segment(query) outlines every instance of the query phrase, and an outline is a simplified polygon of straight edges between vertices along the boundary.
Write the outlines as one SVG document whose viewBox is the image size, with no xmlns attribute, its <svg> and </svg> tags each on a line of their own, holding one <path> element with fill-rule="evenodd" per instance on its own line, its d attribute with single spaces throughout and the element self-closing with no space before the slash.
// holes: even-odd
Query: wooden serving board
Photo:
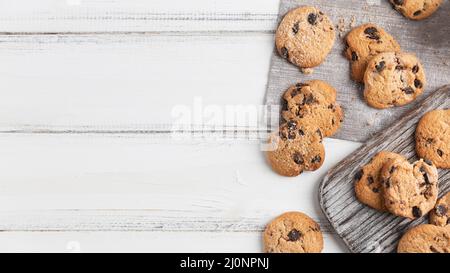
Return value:
<svg viewBox="0 0 450 273">
<path fill-rule="evenodd" d="M 324 63 L 314 69 L 314 73 L 310 75 L 302 74 L 298 68 L 280 57 L 276 52 L 273 52 L 266 95 L 266 105 L 279 105 L 282 94 L 289 86 L 298 82 L 314 79 L 325 80 L 338 90 L 338 101 L 344 109 L 345 117 L 343 125 L 334 138 L 363 142 L 372 137 L 381 130 L 388 127 L 393 122 L 410 110 L 416 108 L 419 103 L 434 90 L 448 83 L 450 78 L 450 24 L 450 1 L 445 1 L 439 10 L 431 17 L 422 21 L 412 21 L 405 18 L 392 8 L 388 0 L 281 0 L 278 21 L 290 10 L 301 5 L 310 5 L 318 7 L 328 15 L 335 25 L 344 20 L 344 30 L 336 32 L 342 34 L 337 36 L 334 47 Z M 413 53 L 418 56 L 425 68 L 428 83 L 424 94 L 413 103 L 403 107 L 398 107 L 381 111 L 367 106 L 362 96 L 363 86 L 350 80 L 349 63 L 343 55 L 345 35 L 350 28 L 352 16 L 355 20 L 353 25 L 357 26 L 364 23 L 372 22 L 384 28 L 395 37 L 404 51 Z"/>
<path fill-rule="evenodd" d="M 413 226 L 428 221 L 428 216 L 413 221 L 386 213 L 379 212 L 364 205 L 357 200 L 354 191 L 355 174 L 379 152 L 385 150 L 399 153 L 409 158 L 410 162 L 417 160 L 415 149 L 415 132 L 418 122 L 425 113 L 437 109 L 450 109 L 450 84 L 436 91 L 422 102 L 414 109 L 405 115 L 388 128 L 370 140 L 356 151 L 329 171 L 319 188 L 319 199 L 323 211 L 333 227 L 352 252 L 395 252 L 398 241 L 404 232 Z M 441 196 L 450 190 L 450 170 L 439 170 L 439 191 Z"/>
</svg>

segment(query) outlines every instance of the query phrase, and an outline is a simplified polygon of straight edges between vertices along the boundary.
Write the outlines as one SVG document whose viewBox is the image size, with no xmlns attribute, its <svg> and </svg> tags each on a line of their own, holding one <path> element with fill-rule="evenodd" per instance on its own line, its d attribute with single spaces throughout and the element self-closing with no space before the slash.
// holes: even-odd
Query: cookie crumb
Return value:
<svg viewBox="0 0 450 273">
<path fill-rule="evenodd" d="M 304 74 L 308 75 L 313 74 L 314 70 L 313 68 L 300 68 L 300 71 Z"/>
</svg>

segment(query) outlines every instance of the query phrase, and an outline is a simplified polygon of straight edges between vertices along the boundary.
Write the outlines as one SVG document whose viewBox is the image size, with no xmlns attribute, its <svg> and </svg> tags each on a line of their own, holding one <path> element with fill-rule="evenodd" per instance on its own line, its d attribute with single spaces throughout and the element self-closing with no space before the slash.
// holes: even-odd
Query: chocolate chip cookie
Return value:
<svg viewBox="0 0 450 273">
<path fill-rule="evenodd" d="M 412 219 L 418 218 L 428 213 L 433 208 L 436 203 L 438 194 L 438 173 L 436 168 L 432 163 L 421 160 L 411 164 L 404 158 L 390 159 L 383 167 L 381 173 L 381 180 L 383 196 L 387 210 L 395 215 L 405 217 Z"/>
<path fill-rule="evenodd" d="M 400 241 L 397 249 L 398 253 L 450 253 L 450 228 L 434 226 L 435 225 L 424 224 L 415 227 L 406 232 L 403 236 Z"/>
<path fill-rule="evenodd" d="M 373 24 L 365 24 L 351 30 L 346 37 L 347 48 L 345 52 L 346 57 L 351 63 L 351 73 L 352 79 L 358 82 L 363 82 L 367 64 L 372 58 L 380 53 L 387 52 L 399 52 L 401 49 L 397 41 L 388 33 L 382 28 Z"/>
<path fill-rule="evenodd" d="M 303 6 L 290 11 L 285 15 L 278 28 L 275 37 L 277 50 L 281 56 L 300 68 L 312 68 L 321 64 L 332 49 L 335 39 L 335 32 L 333 24 L 327 16 L 321 11 L 315 7 Z"/>
<path fill-rule="evenodd" d="M 321 167 L 325 158 L 325 151 L 322 143 L 323 135 L 319 128 L 315 125 L 307 123 L 300 119 L 292 119 L 281 125 L 278 132 L 272 134 L 269 138 L 269 143 L 273 149 L 266 154 L 269 163 L 274 171 L 281 175 L 290 177 L 297 176 L 306 170 L 309 171 L 314 171 Z"/>
<path fill-rule="evenodd" d="M 434 208 L 430 213 L 430 224 L 436 225 L 439 226 L 443 226 L 450 225 L 450 192 L 449 192 L 441 198 L 439 199 Z"/>
<path fill-rule="evenodd" d="M 356 196 L 360 202 L 380 211 L 385 211 L 384 198 L 383 200 L 380 178 L 380 173 L 382 168 L 387 161 L 394 159 L 406 159 L 401 155 L 386 151 L 382 151 L 373 158 L 370 163 L 364 166 L 356 175 L 355 190 Z"/>
<path fill-rule="evenodd" d="M 286 108 L 282 113 L 283 119 L 288 120 L 298 118 L 303 120 L 305 123 L 316 124 L 322 132 L 324 137 L 328 137 L 334 135 L 340 127 L 344 117 L 344 114 L 341 107 L 336 101 L 336 90 L 325 82 L 318 80 L 314 80 L 304 83 L 299 83 L 289 88 L 283 96 Z"/>
<path fill-rule="evenodd" d="M 392 6 L 406 17 L 413 20 L 421 20 L 427 18 L 437 11 L 441 4 L 442 4 L 443 0 L 389 0 L 394 5 Z"/>
<path fill-rule="evenodd" d="M 414 55 L 407 53 L 403 53 L 385 52 L 378 55 L 368 62 L 367 69 L 365 73 L 364 80 L 365 87 L 364 94 L 365 99 L 369 105 L 375 108 L 381 109 L 405 105 L 415 100 L 423 91 L 426 84 L 425 72 L 420 62 Z"/>
<path fill-rule="evenodd" d="M 450 169 L 450 110 L 436 110 L 425 114 L 418 124 L 416 131 L 416 152 L 421 158 L 425 158 L 431 161 L 439 168 Z"/>
<path fill-rule="evenodd" d="M 279 216 L 267 225 L 263 235 L 264 247 L 264 251 L 268 253 L 320 253 L 323 248 L 323 236 L 317 223 L 305 214 L 298 212 L 288 212 Z"/>
</svg>

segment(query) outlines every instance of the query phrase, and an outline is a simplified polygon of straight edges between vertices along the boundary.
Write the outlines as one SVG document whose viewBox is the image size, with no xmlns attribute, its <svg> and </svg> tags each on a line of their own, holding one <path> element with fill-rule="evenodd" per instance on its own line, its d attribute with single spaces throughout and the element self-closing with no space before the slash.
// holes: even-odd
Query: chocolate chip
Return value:
<svg viewBox="0 0 450 273">
<path fill-rule="evenodd" d="M 379 193 L 379 188 L 374 188 L 371 190 L 375 193 Z"/>
<path fill-rule="evenodd" d="M 310 13 L 308 17 L 308 22 L 312 25 L 316 25 L 317 23 L 317 15 L 313 13 Z"/>
<path fill-rule="evenodd" d="M 444 153 L 443 152 L 442 150 L 438 149 L 437 152 L 440 157 L 442 157 Z"/>
<path fill-rule="evenodd" d="M 385 181 L 384 180 L 384 184 L 386 188 L 390 188 L 391 184 L 390 185 L 390 180 L 389 179 Z"/>
<path fill-rule="evenodd" d="M 320 163 L 321 161 L 322 160 L 320 155 L 316 155 L 311 161 L 311 163 L 314 163 L 312 164 L 316 163 Z"/>
<path fill-rule="evenodd" d="M 426 184 L 431 184 L 427 173 L 423 173 L 423 176 Z"/>
<path fill-rule="evenodd" d="M 412 213 L 415 218 L 418 218 L 422 216 L 422 213 L 419 207 L 415 206 L 412 209 Z"/>
<path fill-rule="evenodd" d="M 375 182 L 373 177 L 372 176 L 368 176 L 367 179 L 369 185 L 374 183 Z"/>
<path fill-rule="evenodd" d="M 422 86 L 423 86 L 421 81 L 417 79 L 415 79 L 414 82 L 415 87 L 418 88 L 422 88 Z"/>
<path fill-rule="evenodd" d="M 308 84 L 302 83 L 298 83 L 295 85 L 297 89 L 301 89 L 306 86 L 308 86 Z"/>
<path fill-rule="evenodd" d="M 378 30 L 374 27 L 369 27 L 367 28 L 366 28 L 364 32 L 367 36 L 370 39 L 379 40 L 380 38 L 380 36 L 378 34 Z"/>
<path fill-rule="evenodd" d="M 316 133 L 317 133 L 322 141 L 323 137 L 322 133 L 320 129 L 317 129 Z"/>
<path fill-rule="evenodd" d="M 356 173 L 355 176 L 354 175 L 355 180 L 360 180 L 364 174 L 364 172 L 362 169 Z"/>
<path fill-rule="evenodd" d="M 301 129 L 300 128 L 299 133 L 302 137 L 303 136 L 305 135 L 304 131 Z"/>
<path fill-rule="evenodd" d="M 297 137 L 296 136 L 295 132 L 291 131 L 289 131 L 288 134 L 288 139 L 293 140 Z"/>
<path fill-rule="evenodd" d="M 279 133 L 280 138 L 283 140 L 287 140 L 287 136 L 285 132 L 284 133 L 283 131 Z"/>
<path fill-rule="evenodd" d="M 394 4 L 397 5 L 403 5 L 404 1 L 405 0 L 394 0 Z"/>
<path fill-rule="evenodd" d="M 440 251 L 433 246 L 430 246 L 430 251 L 433 253 L 440 253 Z"/>
<path fill-rule="evenodd" d="M 434 140 L 433 138 L 427 138 L 426 142 L 428 143 L 426 144 L 431 144 L 435 141 Z"/>
<path fill-rule="evenodd" d="M 422 12 L 423 11 L 419 10 L 415 12 L 414 11 L 413 15 L 416 16 L 420 15 Z"/>
<path fill-rule="evenodd" d="M 293 25 L 292 30 L 294 34 L 297 34 L 299 30 L 299 22 L 297 22 Z"/>
<path fill-rule="evenodd" d="M 299 165 L 304 164 L 304 160 L 302 155 L 300 153 L 296 153 L 293 155 L 293 159 L 295 163 Z"/>
<path fill-rule="evenodd" d="M 303 104 L 309 105 L 313 103 L 315 100 L 314 96 L 311 94 L 309 95 L 308 96 L 304 98 L 304 100 Z"/>
<path fill-rule="evenodd" d="M 333 117 L 332 122 L 333 127 L 335 125 L 335 121 Z"/>
<path fill-rule="evenodd" d="M 404 67 L 400 65 L 398 65 L 394 68 L 397 70 L 404 70 Z"/>
<path fill-rule="evenodd" d="M 403 88 L 402 91 L 406 94 L 414 94 L 414 89 L 411 87 L 405 87 L 407 88 Z"/>
<path fill-rule="evenodd" d="M 375 66 L 375 67 L 378 72 L 382 72 L 384 70 L 385 66 L 385 61 L 381 61 L 380 63 Z"/>
<path fill-rule="evenodd" d="M 446 216 L 448 209 L 445 205 L 438 205 L 435 210 L 436 213 L 439 217 Z"/>
<path fill-rule="evenodd" d="M 419 67 L 420 66 L 416 65 L 412 68 L 412 72 L 415 74 L 418 73 L 419 69 Z"/>
<path fill-rule="evenodd" d="M 289 130 L 293 130 L 296 129 L 297 125 L 297 122 L 293 120 L 291 120 L 287 122 L 287 126 Z"/>
<path fill-rule="evenodd" d="M 352 52 L 351 54 L 352 58 L 352 61 L 357 61 L 359 59 L 357 53 L 356 52 Z"/>
<path fill-rule="evenodd" d="M 280 51 L 282 57 L 285 59 L 288 59 L 289 57 L 289 53 L 287 48 L 286 47 L 282 47 L 281 49 L 281 53 Z"/>
<path fill-rule="evenodd" d="M 288 234 L 289 241 L 295 241 L 299 240 L 302 235 L 303 234 L 299 231 L 295 229 L 291 230 Z"/>
<path fill-rule="evenodd" d="M 394 174 L 393 173 L 396 169 L 396 167 L 394 166 L 392 166 L 389 172 L 390 174 Z"/>
</svg>

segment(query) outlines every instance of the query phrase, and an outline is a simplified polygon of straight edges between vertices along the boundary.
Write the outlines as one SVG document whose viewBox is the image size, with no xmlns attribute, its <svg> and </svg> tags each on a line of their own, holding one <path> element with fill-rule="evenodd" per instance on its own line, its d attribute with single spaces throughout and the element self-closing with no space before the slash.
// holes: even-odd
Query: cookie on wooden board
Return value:
<svg viewBox="0 0 450 273">
<path fill-rule="evenodd" d="M 370 23 L 356 27 L 349 32 L 346 37 L 346 43 L 347 47 L 345 53 L 346 57 L 351 63 L 351 75 L 352 79 L 358 82 L 363 82 L 366 69 L 368 63 L 372 58 L 380 53 L 387 52 L 399 52 L 401 49 L 397 41 L 388 33 L 382 28 L 374 24 Z"/>
<path fill-rule="evenodd" d="M 367 69 L 365 73 L 364 80 L 365 87 L 364 92 L 364 96 L 367 103 L 374 108 L 382 109 L 397 106 L 402 106 L 412 102 L 421 95 L 426 84 L 425 72 L 423 67 L 417 57 L 412 54 L 407 53 L 385 52 L 377 55 L 368 62 Z"/>
<path fill-rule="evenodd" d="M 380 211 L 386 211 L 382 194 L 382 188 L 380 178 L 381 171 L 385 163 L 390 160 L 395 159 L 406 159 L 401 155 L 396 153 L 385 151 L 383 151 L 374 156 L 370 163 L 366 165 L 356 174 L 355 191 L 356 196 L 360 202 Z"/>
<path fill-rule="evenodd" d="M 400 240 L 397 249 L 397 253 L 450 253 L 450 230 L 449 226 L 445 227 L 442 227 L 426 224 L 414 227 L 405 233 Z"/>
<path fill-rule="evenodd" d="M 433 162 L 438 168 L 449 169 L 450 167 L 450 110 L 434 110 L 424 115 L 420 121 L 416 129 L 416 152 L 421 158 L 425 158 Z"/>
<path fill-rule="evenodd" d="M 407 159 L 401 158 L 392 159 L 385 163 L 381 171 L 381 181 L 383 197 L 385 206 L 388 211 L 395 215 L 415 219 L 421 217 L 431 211 L 436 203 L 438 195 L 438 173 L 436 167 L 430 162 L 422 160 L 417 161 L 413 164 L 410 164 Z"/>
<path fill-rule="evenodd" d="M 436 225 L 439 226 L 443 226 L 450 225 L 450 192 L 446 193 L 443 197 L 439 199 L 434 208 L 430 213 L 430 224 Z"/>
<path fill-rule="evenodd" d="M 325 158 L 325 150 L 322 142 L 323 138 L 323 134 L 317 126 L 313 124 L 306 123 L 300 119 L 294 119 L 288 121 L 280 126 L 279 131 L 272 134 L 269 138 L 269 143 L 273 149 L 266 152 L 266 156 L 269 163 L 274 171 L 281 175 L 290 177 L 297 176 L 304 171 L 314 171 L 321 167 Z"/>
<path fill-rule="evenodd" d="M 267 225 L 263 235 L 264 247 L 264 252 L 271 253 L 320 253 L 323 248 L 323 236 L 320 230 L 320 226 L 313 220 L 305 214 L 298 212 L 288 212 L 279 216 Z"/>
<path fill-rule="evenodd" d="M 427 18 L 436 12 L 440 6 L 443 2 L 443 0 L 390 0 L 394 8 L 404 15 L 406 17 L 413 20 L 422 20 Z"/>
<path fill-rule="evenodd" d="M 288 120 L 298 118 L 303 120 L 304 122 L 318 125 L 323 134 L 324 137 L 328 137 L 334 135 L 339 129 L 343 121 L 344 115 L 343 111 L 339 104 L 336 101 L 336 90 L 325 82 L 318 80 L 313 80 L 303 83 L 298 83 L 287 90 L 283 96 L 286 108 L 282 113 L 283 119 Z"/>
<path fill-rule="evenodd" d="M 277 51 L 281 56 L 300 68 L 312 68 L 321 64 L 332 49 L 335 39 L 335 32 L 332 21 L 321 11 L 315 7 L 303 6 L 287 12 L 277 29 L 275 38 Z"/>
</svg>

